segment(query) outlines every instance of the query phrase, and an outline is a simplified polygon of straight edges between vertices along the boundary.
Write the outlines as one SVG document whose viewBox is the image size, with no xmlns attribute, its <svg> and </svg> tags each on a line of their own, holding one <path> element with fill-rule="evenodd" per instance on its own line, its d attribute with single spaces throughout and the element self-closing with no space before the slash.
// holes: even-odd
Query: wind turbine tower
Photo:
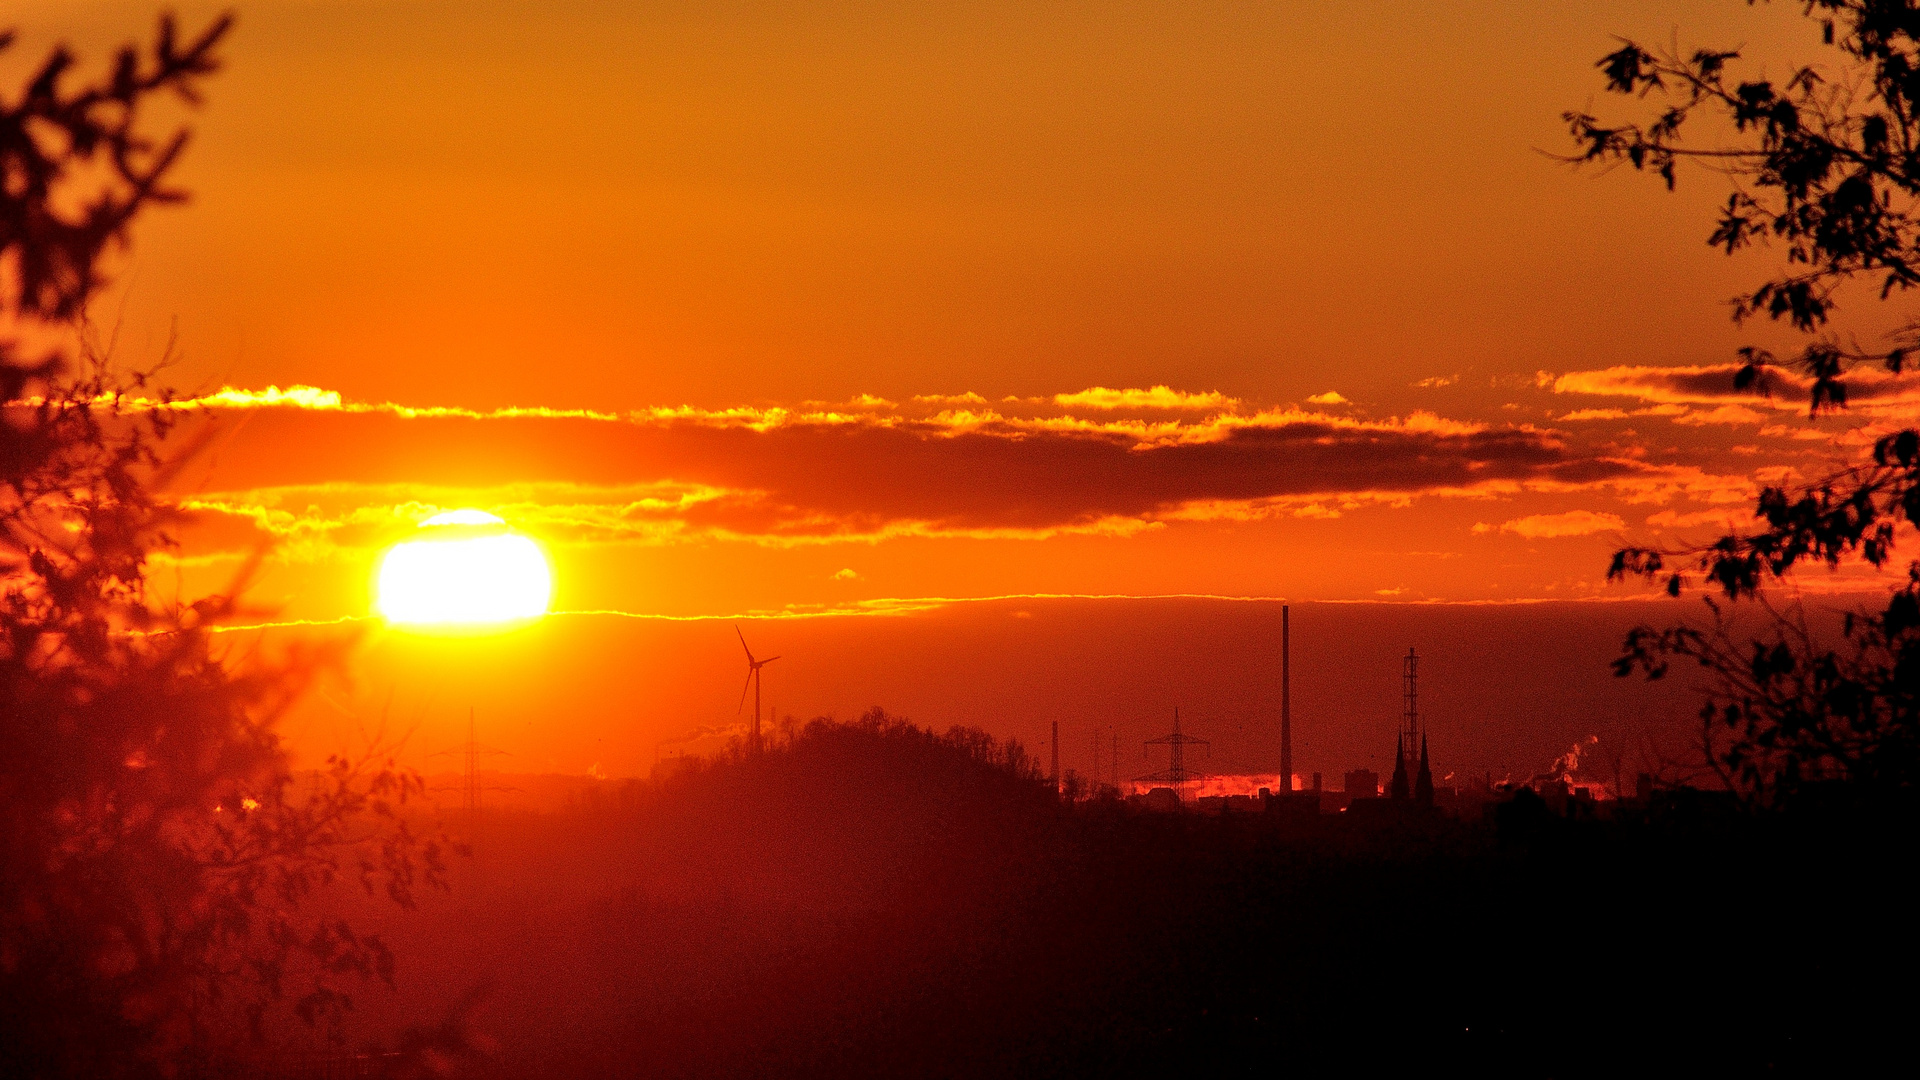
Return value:
<svg viewBox="0 0 1920 1080">
<path fill-rule="evenodd" d="M 755 711 L 749 729 L 748 749 L 750 754 L 758 756 L 762 748 L 761 721 L 761 669 L 781 657 L 775 656 L 764 659 L 756 659 L 744 640 L 744 636 L 736 625 L 736 633 L 740 640 L 749 666 L 737 713 L 743 709 L 748 689 L 752 688 L 755 705 Z"/>
</svg>

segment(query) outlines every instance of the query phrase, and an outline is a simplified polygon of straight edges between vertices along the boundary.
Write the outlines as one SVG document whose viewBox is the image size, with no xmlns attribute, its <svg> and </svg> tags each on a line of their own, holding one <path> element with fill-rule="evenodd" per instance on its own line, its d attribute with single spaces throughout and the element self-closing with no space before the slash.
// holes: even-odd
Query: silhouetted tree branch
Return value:
<svg viewBox="0 0 1920 1080">
<path fill-rule="evenodd" d="M 1630 40 L 1597 62 L 1610 93 L 1662 102 L 1656 116 L 1641 122 L 1605 123 L 1585 111 L 1564 114 L 1577 149 L 1567 162 L 1624 165 L 1660 176 L 1671 190 L 1681 161 L 1704 161 L 1735 183 L 1707 242 L 1729 254 L 1758 243 L 1783 246 L 1784 263 L 1769 279 L 1732 301 L 1736 321 L 1763 314 L 1809 335 L 1792 364 L 1811 376 L 1811 414 L 1847 407 L 1845 373 L 1855 364 L 1874 361 L 1897 375 L 1906 369 L 1920 331 L 1911 321 L 1879 351 L 1844 346 L 1828 329 L 1841 285 L 1863 279 L 1876 282 L 1881 300 L 1920 284 L 1920 4 L 1913 0 L 1804 0 L 1835 63 L 1799 67 L 1783 81 L 1734 75 L 1737 50 L 1650 50 Z M 1869 460 L 1802 487 L 1767 486 L 1755 504 L 1760 527 L 1690 549 L 1625 548 L 1614 555 L 1608 578 L 1661 580 L 1676 597 L 1695 573 L 1732 601 L 1760 601 L 1773 627 L 1768 637 L 1738 642 L 1718 604 L 1709 627 L 1635 628 L 1615 670 L 1663 678 L 1674 656 L 1692 659 L 1709 673 L 1704 749 L 1728 785 L 1758 803 L 1780 805 L 1816 781 L 1843 780 L 1855 795 L 1910 797 L 1920 776 L 1920 561 L 1879 611 L 1850 612 L 1833 648 L 1808 629 L 1799 605 L 1782 610 L 1764 602 L 1764 589 L 1808 561 L 1836 568 L 1851 558 L 1884 569 L 1903 525 L 1920 525 L 1920 433 L 1910 428 L 1878 438 Z M 1763 390 L 1774 355 L 1748 346 L 1733 388 Z M 1703 115 L 1732 133 L 1727 142 L 1705 146 L 1687 141 Z"/>
<path fill-rule="evenodd" d="M 1742 58 L 1737 51 L 1700 49 L 1683 56 L 1677 49 L 1651 50 L 1629 40 L 1597 62 L 1610 93 L 1662 100 L 1663 106 L 1651 120 L 1609 125 L 1582 111 L 1564 113 L 1577 149 L 1566 161 L 1626 165 L 1658 175 L 1672 189 L 1681 160 L 1707 160 L 1737 183 L 1707 241 L 1730 254 L 1752 244 L 1782 243 L 1786 264 L 1768 280 L 1733 300 L 1736 319 L 1762 314 L 1813 334 L 1829 325 L 1838 285 L 1864 275 L 1878 279 L 1882 298 L 1920 283 L 1920 224 L 1914 200 L 1920 193 L 1920 17 L 1913 0 L 1806 0 L 1839 64 L 1837 73 L 1803 65 L 1781 83 L 1764 77 L 1740 79 L 1728 67 Z M 1814 377 L 1813 408 L 1845 404 L 1839 377 L 1849 363 L 1872 358 L 1903 371 L 1910 343 L 1872 354 L 1843 349 L 1831 338 L 1811 342 L 1797 362 Z M 1732 126 L 1731 144 L 1698 146 L 1684 140 L 1701 113 Z M 1772 358 L 1750 349 L 1743 384 Z"/>
<path fill-rule="evenodd" d="M 103 81 L 70 88 L 72 55 L 58 48 L 14 100 L 0 97 L 0 1049 L 7 1076 L 168 1075 L 234 1037 L 259 1032 L 268 1008 L 284 1000 L 309 1023 L 323 1023 L 351 1003 L 345 990 L 355 978 L 392 978 L 393 958 L 379 939 L 304 912 L 301 902 L 338 879 L 410 907 L 420 885 L 444 881 L 440 841 L 416 837 L 400 815 L 421 784 L 378 745 L 361 759 L 332 758 L 309 790 L 297 791 L 274 724 L 317 674 L 337 663 L 346 641 L 292 648 L 277 661 L 229 662 L 211 632 L 236 611 L 243 573 L 228 594 L 188 603 L 157 600 L 146 584 L 151 555 L 172 546 L 177 513 L 158 493 L 191 449 L 161 455 L 177 415 L 146 373 L 120 375 L 82 345 L 76 358 L 74 329 L 103 281 L 102 261 L 143 209 L 183 198 L 166 180 L 188 140 L 184 129 L 157 141 L 142 131 L 142 107 L 160 94 L 195 102 L 232 20 L 224 16 L 185 44 L 164 16 L 150 50 L 124 49 Z"/>
</svg>

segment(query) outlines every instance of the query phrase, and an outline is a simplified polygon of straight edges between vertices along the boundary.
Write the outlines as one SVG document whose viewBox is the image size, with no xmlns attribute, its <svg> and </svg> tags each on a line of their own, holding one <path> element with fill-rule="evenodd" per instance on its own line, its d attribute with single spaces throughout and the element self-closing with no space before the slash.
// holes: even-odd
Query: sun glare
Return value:
<svg viewBox="0 0 1920 1080">
<path fill-rule="evenodd" d="M 436 515 L 421 524 L 419 537 L 395 544 L 382 558 L 376 582 L 376 609 L 391 623 L 419 626 L 469 628 L 534 619 L 546 613 L 552 590 L 551 572 L 544 554 L 531 539 L 511 532 L 502 519 L 479 510 L 461 509 Z"/>
</svg>

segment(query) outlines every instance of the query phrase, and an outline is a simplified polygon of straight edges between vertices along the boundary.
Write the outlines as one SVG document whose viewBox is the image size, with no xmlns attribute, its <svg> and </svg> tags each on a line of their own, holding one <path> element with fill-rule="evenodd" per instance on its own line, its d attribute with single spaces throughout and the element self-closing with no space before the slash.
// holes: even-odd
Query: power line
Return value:
<svg viewBox="0 0 1920 1080">
<path fill-rule="evenodd" d="M 483 791 L 516 792 L 517 788 L 497 786 L 481 786 L 478 776 L 478 764 L 481 757 L 513 756 L 504 750 L 479 744 L 476 737 L 476 723 L 475 710 L 470 706 L 468 738 L 463 746 L 438 752 L 434 756 L 459 754 L 463 762 L 462 784 L 457 788 L 436 788 L 437 791 L 458 790 L 462 795 L 464 813 L 470 842 L 474 833 Z"/>
</svg>

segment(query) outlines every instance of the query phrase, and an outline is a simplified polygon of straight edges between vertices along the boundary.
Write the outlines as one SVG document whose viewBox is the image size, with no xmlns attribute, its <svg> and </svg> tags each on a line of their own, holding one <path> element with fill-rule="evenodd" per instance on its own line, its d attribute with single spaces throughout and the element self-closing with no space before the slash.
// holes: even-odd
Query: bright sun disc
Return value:
<svg viewBox="0 0 1920 1080">
<path fill-rule="evenodd" d="M 552 590 L 551 574 L 545 556 L 532 540 L 508 531 L 502 519 L 478 510 L 455 510 L 432 517 L 421 524 L 421 537 L 395 544 L 381 560 L 376 584 L 377 610 L 391 623 L 429 626 L 473 626 L 514 622 L 536 618 L 546 613 Z"/>
</svg>

